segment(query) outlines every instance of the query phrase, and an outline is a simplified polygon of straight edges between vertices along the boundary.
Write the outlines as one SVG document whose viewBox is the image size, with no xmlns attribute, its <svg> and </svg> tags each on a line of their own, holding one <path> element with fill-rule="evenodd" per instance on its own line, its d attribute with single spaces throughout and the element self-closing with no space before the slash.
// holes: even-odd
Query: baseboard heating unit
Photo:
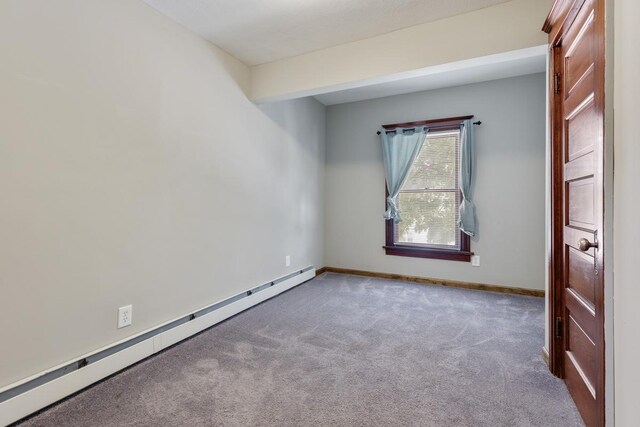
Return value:
<svg viewBox="0 0 640 427">
<path fill-rule="evenodd" d="M 7 425 L 21 419 L 133 364 L 247 309 L 315 277 L 315 270 L 312 265 L 303 269 L 255 287 L 216 303 L 205 307 L 153 328 L 28 378 L 0 389 L 0 425 Z"/>
</svg>

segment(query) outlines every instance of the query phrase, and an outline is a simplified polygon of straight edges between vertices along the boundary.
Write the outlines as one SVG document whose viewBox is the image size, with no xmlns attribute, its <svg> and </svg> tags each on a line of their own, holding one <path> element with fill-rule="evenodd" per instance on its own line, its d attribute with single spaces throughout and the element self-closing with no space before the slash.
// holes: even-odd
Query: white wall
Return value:
<svg viewBox="0 0 640 427">
<path fill-rule="evenodd" d="M 460 87 L 410 94 L 334 106 L 327 108 L 327 142 L 325 212 L 325 263 L 330 266 L 544 290 L 545 278 L 545 74 L 536 74 Z M 470 263 L 391 256 L 385 255 L 382 247 L 384 243 L 384 176 L 379 138 L 375 133 L 382 124 L 455 116 L 472 114 L 484 123 L 475 129 L 477 153 L 475 196 L 479 226 L 478 236 L 472 240 L 472 250 L 481 257 L 481 268 L 471 267 Z"/>
<path fill-rule="evenodd" d="M 604 196 L 604 211 L 603 232 L 601 241 L 603 246 L 604 286 L 604 327 L 605 349 L 605 425 L 610 426 L 614 425 L 615 412 L 614 327 L 614 227 L 614 147 L 615 143 L 614 136 L 614 48 L 614 1 L 605 1 L 605 100 L 604 123 L 604 168 L 603 172 Z"/>
<path fill-rule="evenodd" d="M 615 424 L 622 427 L 637 425 L 640 414 L 638 391 L 640 387 L 640 334 L 637 329 L 640 324 L 640 283 L 637 264 L 638 244 L 640 240 L 640 230 L 637 225 L 640 208 L 639 188 L 640 178 L 640 142 L 637 128 L 640 115 L 640 84 L 638 80 L 640 32 L 637 21 L 640 16 L 640 3 L 635 0 L 616 0 L 615 5 L 615 53 L 614 100 L 615 118 L 614 225 L 614 321 L 615 383 Z"/>
<path fill-rule="evenodd" d="M 314 100 L 308 99 L 257 108 L 242 92 L 248 88 L 249 70 L 242 64 L 137 0 L 59 0 L 54 2 L 30 0 L 3 0 L 0 5 L 0 214 L 0 382 L 1 387 L 241 291 L 309 265 L 323 266 L 323 195 L 325 108 Z M 116 330 L 117 307 L 133 303 L 133 327 Z M 292 265 L 285 269 L 284 255 L 291 255 Z"/>
<path fill-rule="evenodd" d="M 489 7 L 444 19 L 413 26 L 378 36 L 336 46 L 252 67 L 251 98 L 260 102 L 324 93 L 334 90 L 349 89 L 367 83 L 381 83 L 393 75 L 399 75 L 434 66 L 539 46 L 547 43 L 547 36 L 541 29 L 553 0 L 513 0 Z"/>
</svg>

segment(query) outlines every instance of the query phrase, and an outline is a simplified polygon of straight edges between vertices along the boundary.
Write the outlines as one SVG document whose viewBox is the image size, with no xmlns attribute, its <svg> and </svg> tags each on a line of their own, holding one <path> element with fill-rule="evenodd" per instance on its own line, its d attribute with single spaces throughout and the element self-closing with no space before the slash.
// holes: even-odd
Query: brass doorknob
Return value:
<svg viewBox="0 0 640 427">
<path fill-rule="evenodd" d="M 581 238 L 578 242 L 578 248 L 582 251 L 586 252 L 587 251 L 591 248 L 598 248 L 598 242 L 592 243 L 587 239 L 585 238 Z"/>
</svg>

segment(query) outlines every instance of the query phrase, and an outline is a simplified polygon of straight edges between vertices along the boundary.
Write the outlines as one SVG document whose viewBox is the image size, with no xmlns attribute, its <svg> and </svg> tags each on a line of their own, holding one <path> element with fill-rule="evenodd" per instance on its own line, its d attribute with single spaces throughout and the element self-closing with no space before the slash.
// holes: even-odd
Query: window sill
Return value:
<svg viewBox="0 0 640 427">
<path fill-rule="evenodd" d="M 424 248 L 404 245 L 395 245 L 391 246 L 383 246 L 387 255 L 436 259 L 445 260 L 467 262 L 471 262 L 471 257 L 474 253 L 473 252 L 452 250 L 428 248 Z"/>
</svg>

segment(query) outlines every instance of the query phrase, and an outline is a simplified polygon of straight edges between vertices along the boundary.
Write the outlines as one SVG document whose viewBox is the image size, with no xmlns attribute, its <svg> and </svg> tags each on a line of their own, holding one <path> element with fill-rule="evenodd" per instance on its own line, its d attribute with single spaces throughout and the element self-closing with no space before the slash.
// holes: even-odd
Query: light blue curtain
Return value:
<svg viewBox="0 0 640 427">
<path fill-rule="evenodd" d="M 459 216 L 458 227 L 466 234 L 473 237 L 476 233 L 475 206 L 472 200 L 473 172 L 474 147 L 473 126 L 471 120 L 465 120 L 462 125 L 461 133 L 460 166 L 460 189 L 463 197 L 459 209 Z"/>
<path fill-rule="evenodd" d="M 387 186 L 389 195 L 387 199 L 387 209 L 384 215 L 385 220 L 392 219 L 396 222 L 400 222 L 401 220 L 397 206 L 397 197 L 400 190 L 408 175 L 412 165 L 420 150 L 425 140 L 428 130 L 420 128 L 413 130 L 399 128 L 393 133 L 388 133 L 383 129 L 381 132 L 383 155 Z"/>
</svg>

